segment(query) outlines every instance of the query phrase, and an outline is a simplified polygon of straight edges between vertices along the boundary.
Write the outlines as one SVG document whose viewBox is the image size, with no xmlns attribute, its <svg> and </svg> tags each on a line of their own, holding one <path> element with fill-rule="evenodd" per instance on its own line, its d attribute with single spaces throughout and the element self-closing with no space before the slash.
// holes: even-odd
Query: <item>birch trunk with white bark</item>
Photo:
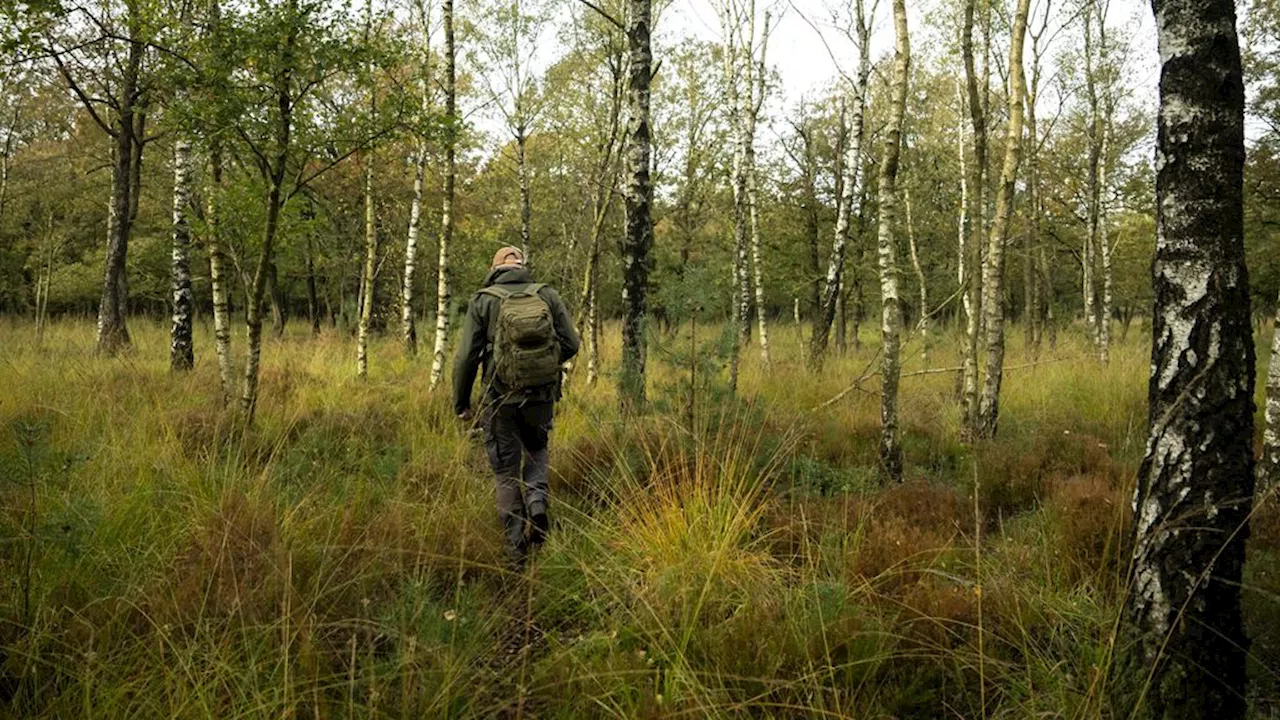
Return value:
<svg viewBox="0 0 1280 720">
<path fill-rule="evenodd" d="M 1280 301 L 1278 301 L 1272 338 L 1266 383 L 1265 404 L 1265 425 L 1263 439 L 1263 447 L 1258 470 L 1258 485 L 1259 493 L 1272 487 L 1280 476 Z"/>
<path fill-rule="evenodd" d="M 417 354 L 416 301 L 416 283 L 418 246 L 422 216 L 422 209 L 425 186 L 425 173 L 429 148 L 425 132 L 420 130 L 414 166 L 414 184 L 407 231 L 401 298 L 401 342 L 407 355 L 413 356 Z M 425 6 L 421 8 L 422 22 L 422 74 L 419 85 L 420 101 L 420 122 L 425 122 L 430 103 L 428 88 L 430 68 L 428 62 L 429 55 L 430 21 L 429 12 Z"/>
<path fill-rule="evenodd" d="M 224 264 L 223 246 L 221 242 L 222 162 L 221 148 L 215 143 L 210 155 L 210 177 L 206 192 L 206 239 L 209 256 L 215 347 L 218 363 L 223 403 L 229 403 L 234 393 L 234 372 L 231 355 L 231 334 L 228 297 Z"/>
<path fill-rule="evenodd" d="M 975 0 L 967 0 L 964 9 L 961 44 L 966 81 L 969 113 L 973 134 L 974 161 L 969 173 L 968 185 L 970 190 L 969 233 L 964 307 L 966 318 L 964 341 L 962 347 L 962 423 L 967 432 L 972 432 L 976 427 L 979 415 L 978 390 L 978 339 L 981 328 L 981 273 L 986 209 L 985 204 L 985 182 L 987 155 L 986 107 L 979 90 L 979 81 L 975 66 L 973 35 Z"/>
<path fill-rule="evenodd" d="M 190 240 L 190 228 L 188 218 L 188 210 L 191 194 L 191 142 L 181 137 L 174 144 L 174 176 L 171 269 L 172 316 L 170 358 L 170 368 L 174 371 L 189 371 L 194 365 L 192 317 L 192 296 L 189 254 Z"/>
<path fill-rule="evenodd" d="M 1008 243 L 1018 168 L 1022 149 L 1024 82 L 1022 59 L 1030 0 L 1019 0 L 1012 29 L 1009 61 L 1008 110 L 1004 154 L 983 280 L 986 344 L 985 378 L 981 395 L 978 434 L 983 437 L 994 437 L 997 430 L 1005 348 L 1003 288 L 1004 272 L 1004 247 Z"/>
<path fill-rule="evenodd" d="M 366 155 L 365 160 L 364 206 L 365 256 L 362 272 L 360 311 L 357 334 L 357 358 L 356 367 L 357 377 L 363 380 L 367 378 L 368 370 L 368 340 L 375 296 L 375 277 L 377 257 L 376 213 L 373 193 L 374 175 L 372 155 Z"/>
<path fill-rule="evenodd" d="M 622 243 L 622 345 L 618 392 L 622 412 L 640 410 L 646 405 L 647 300 L 650 252 L 653 243 L 651 166 L 650 89 L 652 78 L 651 22 L 651 0 L 629 0 L 626 27 L 628 54 L 628 138 L 623 193 L 626 209 L 626 230 Z"/>
<path fill-rule="evenodd" d="M 520 224 L 521 248 L 524 255 L 526 266 L 531 266 L 532 262 L 531 247 L 531 192 L 527 156 L 527 133 L 522 124 L 517 133 L 517 166 L 521 208 Z"/>
<path fill-rule="evenodd" d="M 911 195 L 908 188 L 904 193 L 904 198 L 907 234 L 911 261 L 917 279 L 919 291 L 919 304 L 917 328 L 921 336 L 922 346 L 922 361 L 925 367 L 929 367 L 929 355 L 931 347 L 930 330 L 930 318 L 926 278 L 919 259 L 914 229 Z"/>
<path fill-rule="evenodd" d="M 750 42 L 743 46 L 748 91 L 744 110 L 746 115 L 740 119 L 745 128 L 744 151 L 744 166 L 749 220 L 755 302 L 760 344 L 762 367 L 767 371 L 771 365 L 763 274 L 764 259 L 761 244 L 759 214 L 758 170 L 756 162 L 755 139 L 758 119 L 765 96 L 765 62 L 770 22 L 769 12 L 765 13 L 763 34 L 761 35 L 759 57 L 755 57 L 753 45 L 755 41 L 755 4 L 751 2 Z"/>
<path fill-rule="evenodd" d="M 842 288 L 853 207 L 857 202 L 863 138 L 865 133 L 865 116 L 867 89 L 870 73 L 870 40 L 872 17 L 866 17 L 863 0 L 854 0 L 855 18 L 859 56 L 859 63 L 853 91 L 855 95 L 850 128 L 852 135 L 845 152 L 842 167 L 841 191 L 837 200 L 837 213 L 832 250 L 826 269 L 821 304 L 817 309 L 809 352 L 809 367 L 816 371 L 822 368 L 829 340 L 830 332 L 838 311 L 843 305 Z"/>
<path fill-rule="evenodd" d="M 1162 64 L 1156 150 L 1156 250 L 1152 270 L 1155 301 L 1149 403 L 1149 436 L 1134 496 L 1131 575 L 1123 615 L 1126 646 L 1132 654 L 1116 671 L 1141 678 L 1143 691 L 1134 709 L 1118 708 L 1126 716 L 1144 718 L 1245 718 L 1248 708 L 1248 640 L 1243 627 L 1241 600 L 1245 548 L 1255 488 L 1253 442 L 1255 352 L 1250 321 L 1250 293 L 1245 258 L 1243 209 L 1244 141 L 1244 90 L 1233 0 L 1153 0 Z"/>
<path fill-rule="evenodd" d="M 451 302 L 449 254 L 454 230 L 457 125 L 459 121 L 456 106 L 456 59 L 453 0 L 442 0 L 445 50 L 444 54 L 445 72 L 445 169 L 441 232 L 439 246 L 436 323 L 430 384 L 432 391 L 439 384 L 443 376 L 446 359 L 446 348 L 450 324 Z"/>
<path fill-rule="evenodd" d="M 1112 250 L 1108 233 L 1109 216 L 1107 194 L 1107 155 L 1109 147 L 1110 128 L 1109 119 L 1104 121 L 1099 177 L 1100 195 L 1099 202 L 1098 247 L 1101 257 L 1102 291 L 1098 330 L 1098 361 L 1104 365 L 1109 363 L 1111 338 L 1111 322 L 1113 306 L 1113 283 Z"/>
<path fill-rule="evenodd" d="M 910 54 L 905 0 L 894 0 L 895 50 L 891 86 L 890 115 L 879 173 L 878 253 L 882 306 L 881 424 L 880 460 L 890 479 L 901 482 L 903 474 L 902 448 L 898 428 L 898 392 L 901 369 L 900 358 L 901 311 L 898 290 L 897 248 L 894 236 L 897 208 L 896 177 L 898 170 L 909 73 Z"/>
</svg>

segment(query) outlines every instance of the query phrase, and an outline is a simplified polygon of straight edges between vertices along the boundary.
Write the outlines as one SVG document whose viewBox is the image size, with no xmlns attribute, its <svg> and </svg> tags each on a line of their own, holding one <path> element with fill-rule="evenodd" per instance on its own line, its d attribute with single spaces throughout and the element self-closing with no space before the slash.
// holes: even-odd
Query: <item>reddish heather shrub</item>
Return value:
<svg viewBox="0 0 1280 720">
<path fill-rule="evenodd" d="M 1051 540 L 1056 556 L 1069 567 L 1073 581 L 1088 578 L 1102 579 L 1108 577 L 1115 580 L 1123 569 L 1128 557 L 1125 547 L 1130 512 L 1126 493 L 1103 475 L 1079 475 L 1073 477 L 1056 479 L 1049 483 L 1045 506 L 1050 522 Z"/>
<path fill-rule="evenodd" d="M 183 624 L 207 617 L 237 617 L 251 623 L 264 622 L 278 616 L 286 593 L 286 560 L 280 537 L 279 519 L 274 505 L 250 497 L 242 491 L 229 491 L 222 497 L 219 507 L 208 516 L 196 520 L 185 542 L 175 556 L 173 570 L 165 575 L 173 581 L 172 587 L 147 593 L 154 606 L 151 615 L 170 623 Z"/>
<path fill-rule="evenodd" d="M 1066 432 L 1062 434 L 1048 434 L 1028 442 L 988 442 L 978 446 L 975 461 L 978 465 L 981 510 L 989 523 L 1036 507 L 1045 495 L 1047 485 L 1055 479 L 1085 475 L 1098 476 L 1118 485 L 1121 472 L 1111 459 L 1107 445 L 1096 437 L 1075 433 Z"/>
<path fill-rule="evenodd" d="M 974 634 L 971 628 L 975 627 L 978 619 L 978 597 L 975 587 L 934 575 L 925 575 L 902 590 L 900 604 L 903 619 L 916 639 L 937 647 L 956 647 L 969 641 Z"/>
</svg>

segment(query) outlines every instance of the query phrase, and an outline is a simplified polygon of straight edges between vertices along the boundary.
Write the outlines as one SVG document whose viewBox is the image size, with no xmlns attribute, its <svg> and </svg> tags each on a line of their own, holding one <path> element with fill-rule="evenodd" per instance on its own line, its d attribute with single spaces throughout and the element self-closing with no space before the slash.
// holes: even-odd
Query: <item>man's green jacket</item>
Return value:
<svg viewBox="0 0 1280 720">
<path fill-rule="evenodd" d="M 522 392 L 514 393 L 503 387 L 495 376 L 490 358 L 501 300 L 493 295 L 477 292 L 470 301 L 454 367 L 454 411 L 460 415 L 471 408 L 471 393 L 478 370 L 483 364 L 482 391 L 486 401 L 511 402 L 549 402 L 559 398 L 559 385 L 555 384 Z M 574 357 L 579 349 L 580 341 L 566 307 L 554 289 L 544 286 L 537 293 L 549 305 L 560 346 L 560 359 L 563 363 Z M 523 268 L 495 268 L 486 278 L 483 286 L 502 285 L 517 289 L 535 282 L 530 272 Z"/>
</svg>

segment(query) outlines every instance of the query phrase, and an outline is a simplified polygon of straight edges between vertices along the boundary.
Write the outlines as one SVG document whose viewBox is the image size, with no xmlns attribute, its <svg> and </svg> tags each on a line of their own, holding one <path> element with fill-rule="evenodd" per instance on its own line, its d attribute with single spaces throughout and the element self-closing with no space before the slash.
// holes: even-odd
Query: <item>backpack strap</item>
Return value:
<svg viewBox="0 0 1280 720">
<path fill-rule="evenodd" d="M 477 294 L 486 294 L 497 298 L 501 300 L 506 300 L 515 294 L 512 290 L 498 285 L 491 285 L 480 289 Z"/>
<path fill-rule="evenodd" d="M 504 285 L 491 285 L 480 289 L 478 294 L 486 294 L 504 300 L 508 299 L 516 295 L 525 295 L 523 294 L 535 295 L 539 293 L 542 288 L 546 287 L 545 283 L 530 283 L 518 290 L 514 290 Z"/>
</svg>

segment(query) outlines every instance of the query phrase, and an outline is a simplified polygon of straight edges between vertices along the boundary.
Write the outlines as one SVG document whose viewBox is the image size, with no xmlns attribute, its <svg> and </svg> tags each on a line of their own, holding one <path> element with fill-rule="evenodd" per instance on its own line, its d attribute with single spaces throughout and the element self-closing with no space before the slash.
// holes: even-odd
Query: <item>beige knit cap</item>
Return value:
<svg viewBox="0 0 1280 720">
<path fill-rule="evenodd" d="M 496 268 L 504 266 L 513 266 L 518 267 L 523 266 L 524 260 L 523 252 L 518 248 L 511 246 L 506 246 L 497 251 L 493 258 L 492 264 L 491 268 Z"/>
</svg>

